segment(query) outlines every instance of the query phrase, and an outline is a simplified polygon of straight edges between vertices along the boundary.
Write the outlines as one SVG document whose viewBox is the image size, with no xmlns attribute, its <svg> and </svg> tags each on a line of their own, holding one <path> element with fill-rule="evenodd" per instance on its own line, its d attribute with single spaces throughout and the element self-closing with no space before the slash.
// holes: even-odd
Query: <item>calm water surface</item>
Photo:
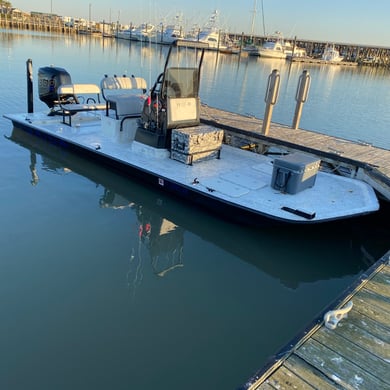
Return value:
<svg viewBox="0 0 390 390">
<path fill-rule="evenodd" d="M 12 389 L 236 389 L 333 300 L 361 273 L 389 248 L 388 210 L 381 220 L 372 218 L 328 227 L 289 229 L 251 229 L 229 223 L 141 185 L 104 168 L 19 131 L 1 117 L 0 163 L 1 167 L 0 207 L 1 223 L 0 293 L 2 317 L 0 323 L 0 388 Z M 151 85 L 162 69 L 167 47 L 143 47 L 126 42 L 0 31 L 0 69 L 3 76 L 0 98 L 0 114 L 26 111 L 26 59 L 32 57 L 35 77 L 39 67 L 52 64 L 66 68 L 75 82 L 98 82 L 105 73 L 142 75 Z M 383 70 L 309 67 L 312 83 L 309 100 L 304 109 L 301 127 L 366 141 L 384 147 L 390 147 L 388 103 L 389 74 Z M 268 75 L 274 68 L 280 68 L 282 81 L 279 103 L 274 111 L 274 121 L 288 124 L 292 121 L 296 83 L 304 67 L 277 62 L 208 53 L 204 63 L 201 96 L 208 104 L 229 110 L 261 117 L 264 111 L 263 97 Z M 35 97 L 35 110 L 46 107 Z"/>
</svg>

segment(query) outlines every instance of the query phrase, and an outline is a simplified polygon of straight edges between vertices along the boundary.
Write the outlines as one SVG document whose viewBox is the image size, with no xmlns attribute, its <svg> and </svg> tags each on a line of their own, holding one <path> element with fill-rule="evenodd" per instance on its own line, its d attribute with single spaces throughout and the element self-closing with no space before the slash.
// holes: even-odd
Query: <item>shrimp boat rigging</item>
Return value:
<svg viewBox="0 0 390 390">
<path fill-rule="evenodd" d="M 4 115 L 18 128 L 38 136 L 119 170 L 123 173 L 149 183 L 163 191 L 171 193 L 235 221 L 252 225 L 263 225 L 271 222 L 291 224 L 316 224 L 368 214 L 378 210 L 379 204 L 373 188 L 362 181 L 320 171 L 320 158 L 313 155 L 295 153 L 276 158 L 227 145 L 223 143 L 224 131 L 220 128 L 202 123 L 200 119 L 200 99 L 199 94 L 201 67 L 206 43 L 178 40 L 170 46 L 164 68 L 147 96 L 145 82 L 141 78 L 106 76 L 101 80 L 100 88 L 89 84 L 73 84 L 70 75 L 62 68 L 49 67 L 41 68 L 38 73 L 40 99 L 48 105 L 49 110 L 45 112 L 10 114 Z M 79 93 L 84 90 L 85 94 L 93 92 L 103 96 L 104 101 L 80 100 Z"/>
</svg>

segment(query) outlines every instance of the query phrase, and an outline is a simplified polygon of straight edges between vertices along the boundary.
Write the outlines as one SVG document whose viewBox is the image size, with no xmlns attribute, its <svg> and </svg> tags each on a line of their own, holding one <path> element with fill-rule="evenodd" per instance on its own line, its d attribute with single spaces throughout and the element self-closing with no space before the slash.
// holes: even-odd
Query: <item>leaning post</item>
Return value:
<svg viewBox="0 0 390 390">
<path fill-rule="evenodd" d="M 302 112 L 303 104 L 306 102 L 308 95 L 311 79 L 308 71 L 305 69 L 299 79 L 295 99 L 297 103 L 292 126 L 293 129 L 298 129 L 301 116 Z"/>
<path fill-rule="evenodd" d="M 265 99 L 266 106 L 262 129 L 261 133 L 264 135 L 268 135 L 270 125 L 273 111 L 273 106 L 276 104 L 279 92 L 280 80 L 280 75 L 278 70 L 274 69 L 270 75 L 269 75 Z"/>
<path fill-rule="evenodd" d="M 32 60 L 28 59 L 26 63 L 27 77 L 27 112 L 29 113 L 33 113 L 33 73 Z"/>
</svg>

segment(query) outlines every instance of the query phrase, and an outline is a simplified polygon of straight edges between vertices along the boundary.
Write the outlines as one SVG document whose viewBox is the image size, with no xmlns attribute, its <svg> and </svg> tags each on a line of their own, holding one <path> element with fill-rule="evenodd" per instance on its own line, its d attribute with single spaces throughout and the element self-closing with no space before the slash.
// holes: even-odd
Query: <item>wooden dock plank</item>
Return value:
<svg viewBox="0 0 390 390">
<path fill-rule="evenodd" d="M 332 310 L 343 307 L 348 302 L 352 300 L 353 306 L 347 317 L 342 318 L 334 330 L 325 327 L 323 317 L 326 311 L 308 328 L 298 337 L 275 356 L 275 360 L 260 371 L 249 381 L 245 390 L 267 389 L 270 384 L 273 388 L 289 389 L 307 388 L 308 384 L 315 389 L 390 389 L 390 300 L 389 295 L 390 259 L 390 251 L 385 255 L 357 280 L 345 294 L 337 300 L 337 305 Z"/>
<path fill-rule="evenodd" d="M 258 145 L 275 146 L 281 147 L 289 151 L 301 151 L 318 155 L 325 161 L 334 161 L 336 165 L 351 164 L 365 169 L 365 176 L 361 178 L 365 180 L 390 201 L 390 150 L 379 148 L 363 142 L 351 141 L 313 131 L 301 129 L 293 129 L 289 126 L 272 123 L 266 136 L 262 134 L 262 120 L 252 116 L 243 116 L 208 106 L 201 105 L 201 121 L 205 123 L 225 129 L 226 139 L 234 139 L 239 138 L 241 143 L 245 139 Z M 260 147 L 260 151 L 265 150 Z"/>
<path fill-rule="evenodd" d="M 364 289 L 364 290 L 360 292 L 358 296 L 354 299 L 357 301 L 363 301 L 365 305 L 372 306 L 372 308 L 376 308 L 381 311 L 380 315 L 383 316 L 385 313 L 385 320 L 388 322 L 390 319 L 389 304 L 389 300 L 368 289 Z"/>
<path fill-rule="evenodd" d="M 390 343 L 390 329 L 379 322 L 372 319 L 372 318 L 368 317 L 360 312 L 358 310 L 355 305 L 355 310 L 351 311 L 348 315 L 348 319 L 357 326 L 364 329 L 368 329 L 371 334 L 387 343 Z"/>
<path fill-rule="evenodd" d="M 281 367 L 281 369 L 273 376 L 268 380 L 265 383 L 269 385 L 274 389 L 285 390 L 296 389 L 307 390 L 311 390 L 315 389 L 315 388 L 302 379 L 293 372 L 286 367 Z M 264 389 L 263 387 L 259 387 L 259 389 Z"/>
<path fill-rule="evenodd" d="M 312 366 L 308 364 L 302 359 L 295 355 L 293 355 L 285 362 L 285 366 L 296 375 L 300 377 L 305 378 L 305 381 L 310 383 L 315 389 L 328 390 L 341 389 L 341 386 L 336 385 L 331 381 L 324 375 L 317 370 Z"/>
<path fill-rule="evenodd" d="M 354 342 L 354 339 L 346 338 L 343 332 L 338 333 L 338 327 L 335 331 L 331 331 L 325 328 L 323 328 L 313 335 L 313 339 L 326 346 L 339 355 L 339 359 L 346 359 L 354 363 L 355 365 L 368 372 L 375 372 L 375 375 L 381 379 L 390 386 L 390 378 L 388 374 L 388 364 L 375 353 L 370 353 L 369 349 L 364 347 L 367 344 L 371 345 L 368 341 L 363 343 Z M 359 339 L 364 339 L 366 332 L 362 332 L 359 336 Z M 377 345 L 380 349 L 381 346 L 387 347 L 385 343 L 381 343 Z"/>
<path fill-rule="evenodd" d="M 374 293 L 379 294 L 390 299 L 390 266 L 388 266 L 379 274 L 365 285 L 365 288 L 373 292 Z"/>
<path fill-rule="evenodd" d="M 296 351 L 296 354 L 307 362 L 312 365 L 329 378 L 335 382 L 349 389 L 354 389 L 361 388 L 383 390 L 388 389 L 387 385 L 375 376 L 336 353 L 326 346 L 312 339 L 310 339 Z"/>
<path fill-rule="evenodd" d="M 387 315 L 383 316 L 384 311 L 379 307 L 372 305 L 371 294 L 367 297 L 365 297 L 363 291 L 360 295 L 353 300 L 354 304 L 354 312 L 359 312 L 365 316 L 371 319 L 378 324 L 386 329 L 390 332 L 389 328 L 390 324 L 389 318 Z"/>
<path fill-rule="evenodd" d="M 353 323 L 351 320 L 346 320 L 340 322 L 337 328 L 334 333 L 338 334 L 342 336 L 346 339 L 350 341 L 384 360 L 390 361 L 390 345 L 380 338 L 377 337 L 368 330 L 362 328 Z"/>
</svg>

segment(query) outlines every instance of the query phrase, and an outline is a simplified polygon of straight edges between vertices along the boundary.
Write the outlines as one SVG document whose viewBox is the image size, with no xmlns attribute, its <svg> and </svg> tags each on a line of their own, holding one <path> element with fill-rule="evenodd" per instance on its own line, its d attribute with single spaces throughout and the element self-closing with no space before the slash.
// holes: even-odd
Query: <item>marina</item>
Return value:
<svg viewBox="0 0 390 390">
<path fill-rule="evenodd" d="M 269 364 L 241 389 L 255 390 L 268 389 L 316 388 L 327 389 L 341 388 L 386 389 L 390 386 L 389 363 L 390 351 L 389 326 L 390 308 L 390 251 L 382 257 L 363 275 L 335 302 L 327 308 L 317 320 L 275 357 L 274 361 Z M 334 322 L 328 323 L 329 314 L 334 317 Z"/>
<path fill-rule="evenodd" d="M 299 48 L 305 51 L 307 55 L 292 58 L 291 61 L 321 64 L 335 64 L 343 66 L 354 66 L 359 65 L 388 67 L 390 59 L 390 47 L 386 47 L 344 42 L 333 42 L 333 46 L 343 53 L 344 61 L 325 61 L 321 57 L 330 43 L 306 39 L 294 36 L 286 39 L 290 45 L 289 52 Z M 55 33 L 67 35 L 85 34 L 87 21 L 83 21 L 84 25 L 72 24 L 65 20 L 60 15 L 39 13 L 26 14 L 19 10 L 15 10 L 13 14 L 2 14 L 0 18 L 0 28 Z M 245 48 L 245 42 L 251 42 L 250 46 L 260 47 L 267 43 L 269 36 L 255 36 L 251 33 L 237 32 L 222 32 L 218 26 L 214 26 L 212 35 L 209 42 L 211 50 L 220 50 L 224 53 L 247 55 Z M 116 38 L 128 40 L 136 39 L 137 33 L 131 33 L 136 32 L 137 26 L 130 25 L 126 27 L 119 25 L 119 21 L 109 23 L 105 21 L 93 22 L 94 36 L 104 39 L 111 39 Z M 166 33 L 172 35 L 172 30 L 175 38 L 187 36 L 185 30 L 180 26 L 162 23 L 158 30 L 151 22 L 143 27 L 156 30 L 156 34 L 144 40 L 147 43 L 153 44 L 157 43 L 170 44 L 173 40 L 167 37 Z M 203 35 L 207 32 L 199 28 L 191 33 L 193 38 L 199 39 L 199 34 Z M 286 54 L 278 57 L 285 59 Z M 231 43 L 226 45 L 225 40 Z M 163 42 L 165 37 L 168 42 Z"/>
<path fill-rule="evenodd" d="M 330 306 L 345 288 L 350 288 L 358 277 L 364 279 L 375 262 L 388 248 L 388 206 L 355 222 L 342 221 L 331 229 L 318 227 L 306 229 L 251 229 L 225 221 L 123 177 L 95 162 L 90 162 L 74 153 L 12 126 L 2 117 L 0 122 L 4 137 L 1 147 L 6 176 L 3 199 L 5 217 L 12 236 L 18 237 L 18 249 L 8 239 L 2 241 L 5 256 L 3 288 L 12 293 L 13 308 L 6 306 L 7 320 L 1 327 L 9 329 L 6 346 L 12 353 L 11 363 L 1 377 L 1 386 L 12 388 L 11 384 L 32 383 L 44 388 L 54 387 L 60 377 L 64 386 L 105 388 L 115 382 L 116 388 L 135 387 L 150 389 L 157 387 L 180 388 L 184 382 L 191 388 L 239 388 L 277 352 L 321 312 L 344 306 L 346 302 L 338 300 Z M 207 82 L 200 87 L 207 103 L 200 106 L 200 126 L 216 126 L 224 131 L 226 140 L 234 147 L 258 151 L 265 148 L 277 153 L 281 150 L 319 154 L 324 162 L 350 176 L 363 173 L 384 199 L 388 196 L 388 149 L 372 145 L 383 142 L 380 136 L 371 143 L 355 141 L 271 122 L 267 135 L 260 133 L 264 121 L 254 116 L 233 113 L 240 101 L 236 100 L 228 105 L 225 91 L 213 87 L 209 64 L 216 65 L 215 56 L 206 55 L 203 74 Z M 15 41 L 8 57 L 19 70 L 11 80 L 15 98 L 4 102 L 2 114 L 25 111 L 25 41 L 31 45 L 28 35 Z M 80 67 L 73 66 L 72 79 L 91 83 L 115 66 L 123 51 L 134 56 L 145 47 L 120 45 L 99 47 L 103 54 L 101 62 L 114 58 L 114 64 L 101 63 L 105 70 L 82 72 Z M 232 79 L 230 64 L 222 55 L 216 79 L 223 79 L 224 71 Z M 20 318 L 37 325 L 35 338 L 27 339 L 29 331 L 16 318 Z M 47 378 L 37 378 L 43 363 L 25 358 L 27 351 L 27 356 L 40 355 L 48 374 Z M 212 107 L 211 102 L 221 103 L 221 99 L 210 95 L 211 90 L 225 97 L 224 108 Z M 95 41 L 83 41 L 78 44 L 83 52 L 87 47 L 93 54 Z M 44 324 L 33 316 L 39 300 Z M 43 347 L 47 334 L 57 333 L 56 341 Z M 93 368 L 85 364 L 84 357 L 89 361 L 91 346 L 94 352 Z M 263 66 L 263 62 L 247 60 L 245 67 Z M 44 66 L 54 62 L 45 57 L 38 66 Z M 56 59 L 56 64 L 66 66 L 66 57 Z M 354 306 L 349 316 L 353 319 L 358 305 L 354 299 Z M 98 381 L 93 378 L 97 367 L 102 374 Z M 36 99 L 33 104 L 38 107 L 37 117 L 43 104 Z M 76 350 L 79 355 L 76 368 L 72 362 Z M 26 340 L 24 347 L 17 342 L 21 336 Z M 194 369 L 202 373 L 197 380 L 193 375 Z M 13 218 L 24 224 L 13 227 Z M 73 383 L 66 373 L 73 369 Z M 63 129 L 77 128 L 63 123 Z M 77 126 L 77 118 L 72 117 L 72 125 Z M 24 289 L 31 292 L 28 298 L 23 293 Z M 50 290 L 53 299 L 44 296 Z M 273 116 L 280 118 L 277 107 Z M 181 340 L 182 347 L 171 341 Z M 42 278 L 49 283 L 41 287 Z M 271 68 L 265 68 L 265 79 Z M 365 133 L 354 138 L 367 138 Z M 58 305 L 63 315 L 53 308 Z M 159 362 L 149 360 L 153 355 Z"/>
</svg>

